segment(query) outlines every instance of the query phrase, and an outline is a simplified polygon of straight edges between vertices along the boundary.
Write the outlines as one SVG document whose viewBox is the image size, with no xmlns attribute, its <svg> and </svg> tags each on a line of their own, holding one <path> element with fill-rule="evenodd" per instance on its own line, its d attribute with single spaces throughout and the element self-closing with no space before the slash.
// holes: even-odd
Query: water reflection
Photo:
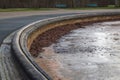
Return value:
<svg viewBox="0 0 120 80">
<path fill-rule="evenodd" d="M 107 38 L 107 34 L 102 32 L 95 32 L 93 36 L 95 36 L 97 38 L 96 43 L 97 46 L 103 46 L 107 45 L 107 41 L 108 42 L 106 38 Z"/>
</svg>

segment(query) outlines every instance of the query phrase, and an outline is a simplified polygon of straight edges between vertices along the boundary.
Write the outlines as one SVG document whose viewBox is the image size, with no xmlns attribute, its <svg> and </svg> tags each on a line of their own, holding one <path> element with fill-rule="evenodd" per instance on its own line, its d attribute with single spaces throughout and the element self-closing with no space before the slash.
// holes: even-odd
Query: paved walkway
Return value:
<svg viewBox="0 0 120 80">
<path fill-rule="evenodd" d="M 0 80 L 31 80 L 26 76 L 28 75 L 24 74 L 24 72 L 20 67 L 20 66 L 17 62 L 13 55 L 12 56 L 13 52 L 11 52 L 11 41 L 13 37 L 14 34 L 12 34 L 4 40 L 0 48 Z"/>
<path fill-rule="evenodd" d="M 82 13 L 95 12 L 106 12 L 110 11 L 108 12 L 115 11 L 120 11 L 120 9 L 106 9 L 108 10 L 104 9 L 92 10 L 71 10 L 57 9 L 59 10 L 55 10 L 43 11 L 30 11 L 22 12 L 24 11 L 14 12 L 0 12 L 0 19 L 12 18 L 19 17 L 27 16 L 40 15 L 45 15 L 58 14 L 72 13 Z"/>
</svg>

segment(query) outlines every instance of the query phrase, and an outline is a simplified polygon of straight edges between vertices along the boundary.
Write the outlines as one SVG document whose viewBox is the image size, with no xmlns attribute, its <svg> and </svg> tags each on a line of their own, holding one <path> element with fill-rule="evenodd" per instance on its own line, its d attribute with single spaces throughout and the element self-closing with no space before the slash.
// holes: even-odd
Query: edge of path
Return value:
<svg viewBox="0 0 120 80">
<path fill-rule="evenodd" d="M 14 12 L 0 12 L 0 19 L 6 19 L 10 18 L 23 17 L 28 16 L 41 15 L 45 15 L 56 14 L 69 13 L 89 13 L 93 12 L 91 13 L 98 12 L 109 12 L 107 11 L 111 12 L 116 11 L 120 11 L 120 9 L 106 9 L 92 10 L 71 10 L 57 9 L 59 10 L 55 10 L 43 11 L 22 11 L 16 12 L 18 11 Z"/>
</svg>

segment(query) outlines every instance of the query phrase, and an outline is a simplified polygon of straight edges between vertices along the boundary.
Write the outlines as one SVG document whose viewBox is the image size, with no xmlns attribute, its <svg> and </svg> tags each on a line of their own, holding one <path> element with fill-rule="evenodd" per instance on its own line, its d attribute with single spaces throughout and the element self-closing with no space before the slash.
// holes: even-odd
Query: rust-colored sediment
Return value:
<svg viewBox="0 0 120 80">
<path fill-rule="evenodd" d="M 43 51 L 43 49 L 41 48 L 49 46 L 53 43 L 54 43 L 62 36 L 68 33 L 70 33 L 68 32 L 74 29 L 81 28 L 81 24 L 77 23 L 78 24 L 70 24 L 72 25 L 68 24 L 61 27 L 62 26 L 60 26 L 47 31 L 39 35 L 39 37 L 38 37 L 34 40 L 32 45 L 30 51 L 33 56 L 38 56 L 39 53 Z"/>
<path fill-rule="evenodd" d="M 106 21 L 119 20 L 120 18 L 120 16 L 115 17 L 117 16 L 114 16 L 110 17 L 105 17 L 99 18 L 101 17 L 96 18 L 96 17 L 89 19 L 77 20 L 72 23 L 70 20 L 71 23 L 62 25 L 59 26 L 58 24 L 58 26 L 54 28 L 53 25 L 49 26 L 47 27 L 51 27 L 52 26 L 53 28 L 46 31 L 42 33 L 39 33 L 41 34 L 37 36 L 36 39 L 34 39 L 30 47 L 30 53 L 35 57 L 37 57 L 38 56 L 40 52 L 45 51 L 41 48 L 46 47 L 50 46 L 52 43 L 56 43 L 56 41 L 60 38 L 62 38 L 60 37 L 68 33 L 72 30 L 74 29 L 83 28 L 82 26 L 83 26 L 93 23 Z M 57 23 L 60 24 L 62 23 Z"/>
<path fill-rule="evenodd" d="M 45 70 L 46 74 L 47 72 L 49 76 L 50 74 L 50 78 L 51 76 L 53 80 L 71 80 L 68 78 L 66 78 L 60 75 L 59 71 L 60 65 L 58 61 L 50 58 L 52 56 L 54 56 L 53 50 L 52 52 L 51 49 L 47 49 L 47 52 L 46 49 L 44 49 L 42 48 L 47 47 L 54 43 L 56 43 L 58 39 L 59 39 L 64 35 L 70 32 L 71 30 L 79 28 L 84 28 L 83 26 L 93 23 L 97 22 L 110 21 L 116 20 L 120 20 L 120 16 L 112 16 L 110 17 L 101 17 L 97 18 L 99 17 L 96 18 L 96 17 L 88 19 L 84 20 L 86 19 L 81 20 L 77 20 L 72 23 L 71 21 L 70 24 L 58 25 L 58 26 L 47 30 L 47 31 L 41 33 L 35 38 L 31 44 L 28 44 L 30 48 L 28 49 L 30 49 L 30 53 L 35 57 L 35 60 L 40 67 L 44 70 Z M 51 26 L 53 27 L 53 25 Z M 28 41 L 30 41 L 29 39 Z"/>
<path fill-rule="evenodd" d="M 50 75 L 48 76 L 51 76 L 53 80 L 72 80 L 68 78 L 65 78 L 65 77 L 60 74 L 62 73 L 58 73 L 61 71 L 59 71 L 60 69 L 60 65 L 61 65 L 57 59 L 55 58 L 54 57 L 55 54 L 52 48 L 50 47 L 46 48 L 44 48 L 45 51 L 44 52 L 39 54 L 39 56 L 35 58 L 35 60 L 39 66 L 43 68 L 46 72 L 48 74 Z"/>
</svg>

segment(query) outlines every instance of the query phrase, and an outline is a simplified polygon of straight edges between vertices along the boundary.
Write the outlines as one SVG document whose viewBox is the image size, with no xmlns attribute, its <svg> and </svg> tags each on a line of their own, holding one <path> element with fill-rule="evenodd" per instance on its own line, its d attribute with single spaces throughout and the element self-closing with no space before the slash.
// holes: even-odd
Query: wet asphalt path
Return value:
<svg viewBox="0 0 120 80">
<path fill-rule="evenodd" d="M 43 19 L 54 17 L 67 15 L 78 14 L 76 13 L 67 13 L 63 14 L 58 14 L 44 15 L 38 15 L 23 17 L 12 18 L 6 19 L 0 19 L 0 45 L 2 43 L 3 39 L 9 35 L 9 34 L 22 27 L 32 22 Z"/>
</svg>

